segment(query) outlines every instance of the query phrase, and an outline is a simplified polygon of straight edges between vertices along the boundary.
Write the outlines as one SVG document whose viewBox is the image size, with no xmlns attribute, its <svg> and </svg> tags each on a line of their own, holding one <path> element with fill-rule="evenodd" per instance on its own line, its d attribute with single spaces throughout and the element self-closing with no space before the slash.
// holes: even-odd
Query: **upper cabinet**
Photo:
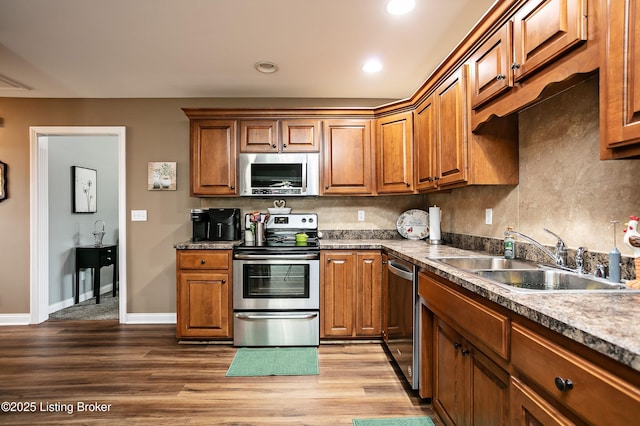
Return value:
<svg viewBox="0 0 640 426">
<path fill-rule="evenodd" d="M 227 196 L 238 195 L 236 180 L 236 134 L 237 122 L 233 120 L 192 120 L 190 124 L 190 195 L 195 196 Z"/>
<path fill-rule="evenodd" d="M 371 120 L 344 119 L 346 120 L 325 120 L 323 128 L 322 155 L 323 169 L 321 190 L 323 195 L 371 195 L 375 194 L 374 173 L 374 159 L 372 147 L 371 126 Z"/>
<path fill-rule="evenodd" d="M 433 190 L 437 189 L 437 180 L 434 178 L 438 175 L 436 171 L 437 161 L 437 136 L 435 95 L 433 94 L 418 105 L 414 112 L 414 151 L 415 173 L 416 191 L 422 191 Z"/>
<path fill-rule="evenodd" d="M 626 1 L 606 1 L 602 0 L 602 27 L 607 29 L 601 45 L 600 92 L 601 159 L 610 159 L 640 157 L 640 69 L 640 12 L 638 2 L 634 0 Z"/>
<path fill-rule="evenodd" d="M 377 190 L 379 194 L 392 193 L 397 194 L 414 192 L 413 175 L 413 121 L 411 112 L 402 112 L 376 119 L 376 145 L 377 167 Z"/>
<path fill-rule="evenodd" d="M 559 92 L 573 85 L 587 73 L 595 71 L 599 66 L 598 46 L 600 39 L 598 28 L 598 0 L 531 0 L 523 2 L 511 15 L 504 16 L 502 25 L 483 36 L 479 36 L 480 43 L 473 49 L 467 62 L 470 66 L 471 130 L 476 131 L 478 127 L 495 117 L 503 117 L 520 110 L 528 105 Z"/>
<path fill-rule="evenodd" d="M 282 137 L 280 137 L 279 126 L 279 120 L 246 120 L 240 121 L 240 152 L 264 153 L 295 152 L 319 152 L 319 137 L 320 123 L 316 120 L 292 119 L 293 120 L 282 120 Z"/>
<path fill-rule="evenodd" d="M 514 82 L 525 78 L 540 68 L 587 39 L 587 0 L 529 0 L 516 14 L 513 19 L 514 60 L 512 67 L 514 74 Z"/>
</svg>

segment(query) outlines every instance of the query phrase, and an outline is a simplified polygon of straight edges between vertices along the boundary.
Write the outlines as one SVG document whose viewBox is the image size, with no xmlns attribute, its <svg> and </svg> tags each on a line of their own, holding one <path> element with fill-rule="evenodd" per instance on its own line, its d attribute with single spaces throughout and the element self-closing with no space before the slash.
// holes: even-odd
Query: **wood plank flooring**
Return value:
<svg viewBox="0 0 640 426">
<path fill-rule="evenodd" d="M 0 424 L 25 424 L 194 425 L 198 424 L 257 425 L 327 425 L 352 424 L 352 418 L 361 418 L 428 415 L 439 425 L 430 405 L 419 399 L 399 377 L 380 344 L 339 344 L 321 345 L 319 349 L 320 374 L 315 376 L 243 377 L 224 377 L 237 349 L 229 345 L 180 344 L 175 340 L 175 325 L 121 325 L 114 321 L 49 321 L 40 325 L 0 327 L 0 402 L 9 401 L 9 410 L 23 410 L 6 412 L 6 403 L 0 413 Z"/>
</svg>

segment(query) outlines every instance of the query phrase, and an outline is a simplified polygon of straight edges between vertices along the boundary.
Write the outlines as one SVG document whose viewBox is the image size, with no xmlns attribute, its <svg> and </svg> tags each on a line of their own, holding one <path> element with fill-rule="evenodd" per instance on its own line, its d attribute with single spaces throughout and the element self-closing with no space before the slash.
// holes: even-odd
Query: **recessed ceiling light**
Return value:
<svg viewBox="0 0 640 426">
<path fill-rule="evenodd" d="M 378 72 L 383 68 L 382 64 L 379 60 L 374 58 L 367 61 L 365 63 L 362 68 L 363 71 L 369 73 L 373 73 Z"/>
<path fill-rule="evenodd" d="M 263 73 L 272 73 L 277 72 L 278 68 L 277 64 L 274 63 L 269 61 L 260 61 L 255 64 L 255 69 L 260 72 Z"/>
<path fill-rule="evenodd" d="M 387 6 L 387 11 L 391 14 L 396 15 L 400 15 L 405 14 L 411 11 L 415 6 L 415 0 L 390 0 Z"/>
</svg>

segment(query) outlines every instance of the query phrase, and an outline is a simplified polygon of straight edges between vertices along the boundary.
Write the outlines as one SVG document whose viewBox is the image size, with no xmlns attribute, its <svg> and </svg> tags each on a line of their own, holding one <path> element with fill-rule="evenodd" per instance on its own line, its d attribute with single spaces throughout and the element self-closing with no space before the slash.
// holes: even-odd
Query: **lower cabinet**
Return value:
<svg viewBox="0 0 640 426">
<path fill-rule="evenodd" d="M 232 257 L 231 250 L 178 250 L 176 256 L 177 274 L 177 320 L 176 337 L 186 339 L 192 338 L 203 339 L 232 339 L 232 333 Z"/>
<path fill-rule="evenodd" d="M 322 250 L 321 255 L 321 289 L 320 293 L 321 319 L 321 338 L 336 338 L 381 337 L 381 253 L 377 251 L 348 251 Z"/>
<path fill-rule="evenodd" d="M 508 425 L 509 375 L 437 316 L 434 321 L 434 338 L 433 401 L 434 407 L 445 423 L 449 425 Z"/>
<path fill-rule="evenodd" d="M 576 342 L 471 293 L 441 277 L 426 271 L 419 271 L 419 293 L 421 297 L 423 324 L 429 325 L 430 330 L 423 330 L 421 346 L 423 367 L 431 374 L 434 408 L 445 425 L 558 425 L 591 424 L 624 425 L 635 424 L 640 416 L 640 373 Z M 423 383 L 430 379 L 421 371 Z"/>
</svg>

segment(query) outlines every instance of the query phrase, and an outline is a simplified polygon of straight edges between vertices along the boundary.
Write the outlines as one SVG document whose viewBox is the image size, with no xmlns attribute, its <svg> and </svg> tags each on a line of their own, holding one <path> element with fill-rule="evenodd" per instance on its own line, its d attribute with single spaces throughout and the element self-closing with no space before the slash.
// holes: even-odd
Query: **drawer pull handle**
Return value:
<svg viewBox="0 0 640 426">
<path fill-rule="evenodd" d="M 499 74 L 496 76 L 496 80 L 499 81 L 506 79 L 506 75 L 504 74 Z"/>
<path fill-rule="evenodd" d="M 573 389 L 573 382 L 569 379 L 564 379 L 560 377 L 556 377 L 555 380 L 555 385 L 558 390 L 562 392 L 565 392 L 570 390 Z"/>
<path fill-rule="evenodd" d="M 200 263 L 204 265 L 206 263 L 205 259 L 201 259 Z"/>
</svg>

